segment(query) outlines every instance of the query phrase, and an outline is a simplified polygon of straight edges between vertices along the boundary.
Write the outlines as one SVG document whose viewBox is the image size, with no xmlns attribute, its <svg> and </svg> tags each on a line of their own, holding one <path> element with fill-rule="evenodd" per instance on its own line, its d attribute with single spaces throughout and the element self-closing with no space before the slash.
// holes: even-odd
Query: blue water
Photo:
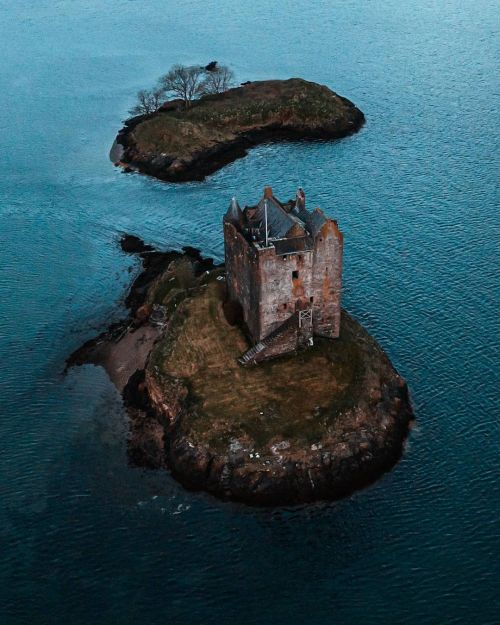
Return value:
<svg viewBox="0 0 500 625">
<path fill-rule="evenodd" d="M 326 624 L 498 624 L 499 549 L 498 274 L 499 213 L 495 179 L 498 168 L 497 61 L 500 11 L 494 0 L 325 1 L 237 0 L 200 1 L 0 0 L 0 149 L 2 168 L 0 183 L 0 623 L 23 624 L 321 625 Z M 403 459 L 392 472 L 368 489 L 335 504 L 260 511 L 185 492 L 167 473 L 129 468 L 126 456 L 127 418 L 118 395 L 102 370 L 87 365 L 61 376 L 67 354 L 123 313 L 122 298 L 139 265 L 116 245 L 123 231 L 165 248 L 192 244 L 220 260 L 222 255 L 221 217 L 233 193 L 244 203 L 255 201 L 267 183 L 284 199 L 303 185 L 310 206 L 321 205 L 339 220 L 345 235 L 345 305 L 377 338 L 410 385 L 418 421 Z M 115 170 L 107 159 L 109 147 L 139 88 L 147 87 L 173 63 L 207 62 L 213 59 L 229 63 L 240 80 L 300 76 L 324 83 L 353 100 L 366 114 L 367 124 L 359 134 L 336 143 L 264 145 L 202 182 L 175 186 Z"/>
</svg>

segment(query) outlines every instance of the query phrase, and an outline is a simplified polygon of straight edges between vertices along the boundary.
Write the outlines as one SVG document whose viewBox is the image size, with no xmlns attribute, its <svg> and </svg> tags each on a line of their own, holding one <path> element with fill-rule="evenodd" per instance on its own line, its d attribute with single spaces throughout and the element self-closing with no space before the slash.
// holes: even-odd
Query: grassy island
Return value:
<svg viewBox="0 0 500 625">
<path fill-rule="evenodd" d="M 151 467 L 167 467 L 185 487 L 205 490 L 221 498 L 262 505 L 274 505 L 338 498 L 377 479 L 399 460 L 413 415 L 406 385 L 375 340 L 347 312 L 342 313 L 339 339 L 317 339 L 311 348 L 244 368 L 236 358 L 250 346 L 242 328 L 225 311 L 225 270 L 189 247 L 182 252 L 157 252 L 133 236 L 122 239 L 122 249 L 141 255 L 144 271 L 137 276 L 126 299 L 130 315 L 78 349 L 68 360 L 68 366 L 89 363 L 103 365 L 123 396 L 130 415 L 129 456 L 134 464 Z"/>
<path fill-rule="evenodd" d="M 250 346 L 241 327 L 228 322 L 224 310 L 225 286 L 223 268 L 218 268 L 196 279 L 192 273 L 186 290 L 179 289 L 182 282 L 186 286 L 186 259 L 171 264 L 168 271 L 157 279 L 149 292 L 149 302 L 163 305 L 171 312 L 168 328 L 153 348 L 146 369 L 144 383 L 149 401 L 165 431 L 167 464 L 182 483 L 189 487 L 205 489 L 221 497 L 262 504 L 288 503 L 338 497 L 374 479 L 394 464 L 399 457 L 412 413 L 404 380 L 399 376 L 380 347 L 352 317 L 343 312 L 340 339 L 315 339 L 314 347 L 249 367 L 239 365 L 236 358 Z"/>
<path fill-rule="evenodd" d="M 241 329 L 228 323 L 223 312 L 224 282 L 211 281 L 194 296 L 186 299 L 177 313 L 165 338 L 158 343 L 150 358 L 149 370 L 161 387 L 165 379 L 181 379 L 189 388 L 189 411 L 183 419 L 184 429 L 196 443 L 201 443 L 219 452 L 227 451 L 233 440 L 240 439 L 257 452 L 265 454 L 272 445 L 286 439 L 294 449 L 320 442 L 327 430 L 335 430 L 343 426 L 342 414 L 355 406 L 359 398 L 360 386 L 367 378 L 367 366 L 381 354 L 377 351 L 372 355 L 366 348 L 366 335 L 351 317 L 344 313 L 341 337 L 337 340 L 317 339 L 314 348 L 249 367 L 241 367 L 236 360 L 250 345 Z"/>
<path fill-rule="evenodd" d="M 180 181 L 201 179 L 229 162 L 245 155 L 248 148 L 264 141 L 280 139 L 320 138 L 333 139 L 345 136 L 358 130 L 364 121 L 363 114 L 353 103 L 324 86 L 297 78 L 286 80 L 275 80 L 251 82 L 218 94 L 207 95 L 193 102 L 189 108 L 178 102 L 168 103 L 152 114 L 140 116 L 128 120 L 118 135 L 111 158 L 125 168 L 152 175 L 163 180 Z"/>
</svg>

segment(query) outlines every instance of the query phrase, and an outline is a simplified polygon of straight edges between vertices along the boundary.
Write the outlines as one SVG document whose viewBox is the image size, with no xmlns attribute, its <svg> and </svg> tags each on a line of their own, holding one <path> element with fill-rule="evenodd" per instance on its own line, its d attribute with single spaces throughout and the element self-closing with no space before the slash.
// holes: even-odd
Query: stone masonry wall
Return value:
<svg viewBox="0 0 500 625">
<path fill-rule="evenodd" d="M 329 219 L 323 226 L 315 239 L 312 278 L 312 287 L 314 291 L 313 316 L 313 329 L 315 335 L 335 338 L 339 336 L 340 328 L 343 238 L 335 222 Z"/>
<path fill-rule="evenodd" d="M 242 235 L 232 223 L 224 222 L 226 278 L 229 298 L 241 304 L 244 316 L 244 320 L 254 340 L 259 337 L 260 321 L 258 314 L 259 304 L 258 264 L 255 252 Z"/>
<path fill-rule="evenodd" d="M 261 290 L 260 330 L 260 339 L 264 338 L 293 314 L 297 309 L 310 308 L 310 298 L 313 294 L 312 280 L 313 266 L 313 252 L 304 252 L 282 256 L 277 256 L 273 247 L 259 251 L 259 259 Z M 297 277 L 293 276 L 295 271 Z"/>
<path fill-rule="evenodd" d="M 273 246 L 258 249 L 249 244 L 233 223 L 224 222 L 225 250 L 228 294 L 231 299 L 241 304 L 245 322 L 255 343 L 262 340 L 287 320 L 296 310 L 313 308 L 313 331 L 315 335 L 335 338 L 339 336 L 341 302 L 343 238 L 335 222 L 329 219 L 322 227 L 315 239 L 313 251 L 277 256 Z"/>
</svg>

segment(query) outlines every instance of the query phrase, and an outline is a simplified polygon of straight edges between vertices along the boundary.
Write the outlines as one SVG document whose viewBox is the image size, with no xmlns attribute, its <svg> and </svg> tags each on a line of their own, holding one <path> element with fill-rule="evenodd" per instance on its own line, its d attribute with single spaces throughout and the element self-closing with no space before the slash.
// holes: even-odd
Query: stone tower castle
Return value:
<svg viewBox="0 0 500 625">
<path fill-rule="evenodd" d="M 335 338 L 339 336 L 340 326 L 343 237 L 335 220 L 328 218 L 319 207 L 310 212 L 306 209 L 304 192 L 299 188 L 295 199 L 283 204 L 274 196 L 271 187 L 266 187 L 262 198 L 256 206 L 241 208 L 234 197 L 223 219 L 228 299 L 239 306 L 245 323 L 254 346 L 239 359 L 242 364 L 250 364 L 313 344 L 313 336 Z"/>
</svg>

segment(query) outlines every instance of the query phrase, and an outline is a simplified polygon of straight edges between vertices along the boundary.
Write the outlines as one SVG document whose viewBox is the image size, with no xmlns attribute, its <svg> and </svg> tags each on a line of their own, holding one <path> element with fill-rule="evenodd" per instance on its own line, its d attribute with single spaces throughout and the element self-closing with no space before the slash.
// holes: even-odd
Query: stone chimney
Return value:
<svg viewBox="0 0 500 625">
<path fill-rule="evenodd" d="M 273 193 L 272 188 L 268 186 L 264 188 L 264 198 L 270 199 L 273 197 Z"/>
<path fill-rule="evenodd" d="M 296 207 L 298 211 L 305 210 L 305 194 L 302 188 L 298 188 L 297 192 L 296 193 Z"/>
</svg>

